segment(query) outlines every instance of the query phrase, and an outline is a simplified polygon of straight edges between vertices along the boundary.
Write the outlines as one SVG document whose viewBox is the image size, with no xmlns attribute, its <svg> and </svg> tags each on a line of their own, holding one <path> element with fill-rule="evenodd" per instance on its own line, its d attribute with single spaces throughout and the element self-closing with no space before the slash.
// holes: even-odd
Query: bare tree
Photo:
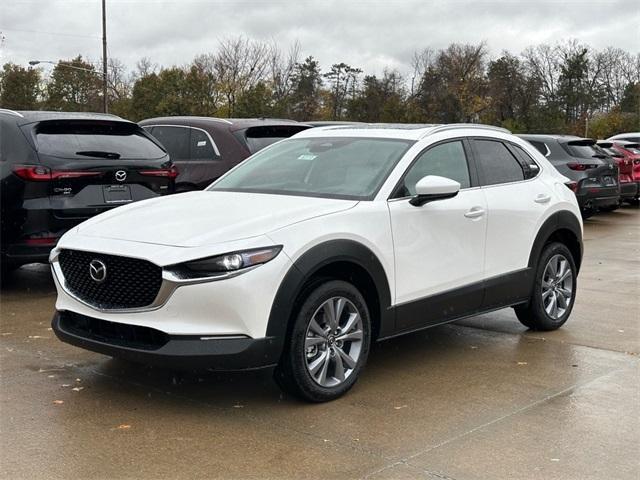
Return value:
<svg viewBox="0 0 640 480">
<path fill-rule="evenodd" d="M 233 116 L 237 100 L 240 96 L 265 78 L 269 65 L 270 44 L 251 40 L 243 36 L 234 38 L 230 38 L 220 42 L 219 50 L 215 55 L 214 65 L 219 87 L 226 100 L 227 116 Z"/>
<path fill-rule="evenodd" d="M 279 114 L 290 115 L 290 102 L 295 85 L 296 66 L 299 64 L 301 48 L 299 41 L 295 41 L 286 54 L 281 51 L 274 40 L 271 45 L 269 59 L 269 74 L 274 103 Z"/>
<path fill-rule="evenodd" d="M 434 63 L 435 57 L 435 52 L 432 48 L 428 47 L 420 51 L 415 51 L 411 60 L 412 72 L 410 87 L 408 96 L 413 97 L 420 89 L 421 82 L 427 69 Z"/>
<path fill-rule="evenodd" d="M 523 52 L 523 56 L 526 62 L 527 67 L 532 75 L 538 79 L 540 83 L 542 96 L 542 100 L 547 104 L 555 102 L 559 85 L 561 56 L 557 47 L 553 47 L 547 44 L 543 44 L 533 47 L 529 47 Z"/>
</svg>

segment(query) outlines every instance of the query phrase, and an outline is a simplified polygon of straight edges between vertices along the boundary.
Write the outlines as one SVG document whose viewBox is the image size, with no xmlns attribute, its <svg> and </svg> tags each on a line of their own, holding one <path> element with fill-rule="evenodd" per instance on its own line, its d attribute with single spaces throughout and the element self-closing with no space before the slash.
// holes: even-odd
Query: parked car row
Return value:
<svg viewBox="0 0 640 480">
<path fill-rule="evenodd" d="M 628 139 L 618 138 L 597 141 L 593 139 L 564 135 L 528 135 L 518 135 L 530 143 L 551 162 L 554 167 L 572 181 L 570 185 L 576 195 L 583 216 L 587 217 L 599 211 L 613 211 L 624 202 L 637 205 L 640 193 L 640 144 L 631 140 L 640 134 L 626 134 Z"/>
<path fill-rule="evenodd" d="M 0 167 L 1 195 L 0 212 L 2 223 L 0 248 L 2 269 L 7 270 L 27 263 L 47 261 L 50 252 L 62 234 L 87 219 L 117 206 L 168 194 L 203 189 L 249 156 L 269 145 L 310 128 L 365 127 L 364 123 L 319 121 L 304 123 L 281 119 L 225 119 L 206 117 L 166 117 L 147 119 L 137 124 L 113 115 L 85 113 L 28 111 L 21 112 L 0 109 Z M 637 204 L 640 193 L 640 134 L 621 134 L 604 141 L 562 135 L 520 135 L 545 156 L 558 171 L 571 180 L 570 187 L 575 193 L 584 217 L 601 210 L 613 210 L 623 201 Z"/>
<path fill-rule="evenodd" d="M 202 189 L 250 155 L 266 146 L 310 127 L 294 121 L 267 119 L 223 119 L 192 117 L 154 118 L 137 124 L 113 115 L 86 113 L 0 110 L 0 177 L 1 187 L 0 216 L 1 220 L 0 261 L 3 272 L 27 263 L 48 262 L 49 253 L 64 233 L 87 219 L 117 206 L 177 192 Z"/>
</svg>

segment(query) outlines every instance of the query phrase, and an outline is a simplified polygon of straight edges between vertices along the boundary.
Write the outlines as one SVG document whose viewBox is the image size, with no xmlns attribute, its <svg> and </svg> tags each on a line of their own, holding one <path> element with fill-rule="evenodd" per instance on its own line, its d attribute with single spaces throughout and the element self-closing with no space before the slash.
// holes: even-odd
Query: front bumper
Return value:
<svg viewBox="0 0 640 480">
<path fill-rule="evenodd" d="M 203 368 L 225 371 L 257 369 L 276 365 L 281 352 L 281 344 L 271 337 L 256 339 L 243 336 L 224 336 L 210 337 L 195 335 L 169 335 L 158 330 L 102 320 L 66 311 L 57 311 L 52 320 L 52 329 L 60 340 L 75 346 L 114 357 L 141 363 L 173 368 Z"/>
<path fill-rule="evenodd" d="M 51 251 L 55 246 L 54 244 L 48 245 L 37 245 L 15 244 L 11 244 L 9 245 L 3 245 L 3 249 L 2 253 L 3 261 L 6 261 L 10 264 L 18 266 L 31 263 L 48 263 L 49 256 Z"/>
</svg>

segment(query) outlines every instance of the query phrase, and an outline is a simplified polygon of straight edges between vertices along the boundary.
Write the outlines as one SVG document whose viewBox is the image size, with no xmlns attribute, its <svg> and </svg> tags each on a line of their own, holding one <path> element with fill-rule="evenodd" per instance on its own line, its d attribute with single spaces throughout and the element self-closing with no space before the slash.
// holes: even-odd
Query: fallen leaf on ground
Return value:
<svg viewBox="0 0 640 480">
<path fill-rule="evenodd" d="M 528 365 L 528 362 L 517 362 L 517 365 Z"/>
<path fill-rule="evenodd" d="M 64 401 L 62 400 L 54 400 L 53 403 L 57 405 L 60 405 L 64 403 Z"/>
<path fill-rule="evenodd" d="M 0 334 L 0 335 L 5 336 L 11 335 L 14 333 L 10 332 L 3 332 L 1 333 Z"/>
<path fill-rule="evenodd" d="M 84 387 L 76 387 L 72 388 L 72 390 L 78 392 L 84 389 Z"/>
<path fill-rule="evenodd" d="M 67 388 L 65 387 L 69 387 L 72 385 L 70 384 L 63 384 L 60 386 Z"/>
<path fill-rule="evenodd" d="M 127 430 L 131 428 L 131 425 L 127 424 L 122 424 L 117 427 L 118 430 Z"/>
<path fill-rule="evenodd" d="M 404 408 L 408 407 L 406 406 L 408 405 L 403 405 L 399 406 L 394 406 L 394 409 L 398 410 Z"/>
<path fill-rule="evenodd" d="M 561 460 L 557 458 L 551 458 L 550 460 L 553 462 L 558 462 Z"/>
<path fill-rule="evenodd" d="M 38 335 L 29 335 L 28 338 L 31 339 L 42 339 L 47 338 L 49 337 L 45 337 Z"/>
</svg>

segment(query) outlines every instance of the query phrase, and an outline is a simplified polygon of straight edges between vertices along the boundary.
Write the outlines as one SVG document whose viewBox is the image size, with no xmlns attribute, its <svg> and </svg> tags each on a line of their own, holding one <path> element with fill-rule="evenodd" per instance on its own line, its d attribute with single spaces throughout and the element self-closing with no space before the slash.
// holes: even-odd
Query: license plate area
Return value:
<svg viewBox="0 0 640 480">
<path fill-rule="evenodd" d="M 127 185 L 107 185 L 103 187 L 103 194 L 105 203 L 110 204 L 119 204 L 132 202 L 132 199 L 130 187 Z"/>
<path fill-rule="evenodd" d="M 606 186 L 616 186 L 617 184 L 616 180 L 614 177 L 610 176 L 604 176 L 602 179 L 603 184 Z"/>
</svg>

